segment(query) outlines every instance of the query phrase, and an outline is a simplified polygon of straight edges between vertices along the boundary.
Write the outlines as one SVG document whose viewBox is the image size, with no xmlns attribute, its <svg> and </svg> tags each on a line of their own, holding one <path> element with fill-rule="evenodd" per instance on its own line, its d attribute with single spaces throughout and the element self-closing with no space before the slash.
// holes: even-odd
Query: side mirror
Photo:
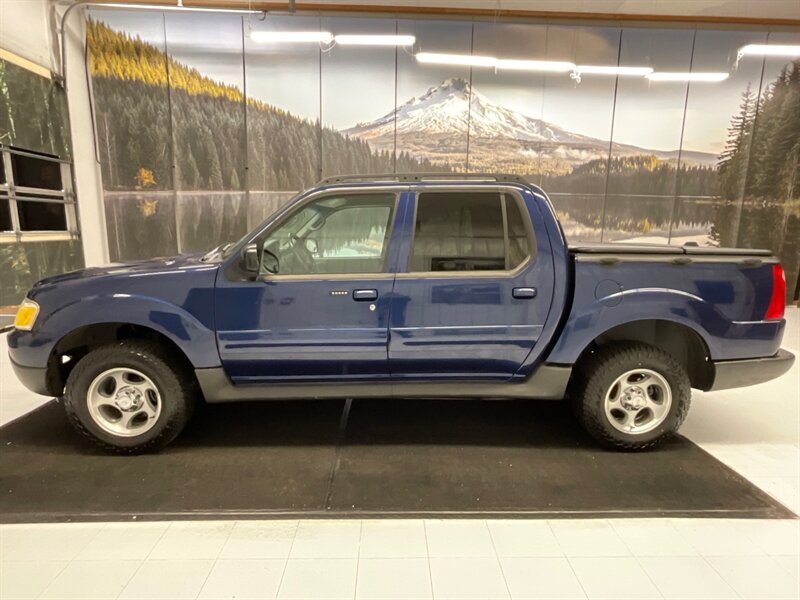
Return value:
<svg viewBox="0 0 800 600">
<path fill-rule="evenodd" d="M 255 243 L 246 245 L 242 254 L 244 270 L 250 273 L 259 274 L 259 262 L 258 247 Z"/>
</svg>

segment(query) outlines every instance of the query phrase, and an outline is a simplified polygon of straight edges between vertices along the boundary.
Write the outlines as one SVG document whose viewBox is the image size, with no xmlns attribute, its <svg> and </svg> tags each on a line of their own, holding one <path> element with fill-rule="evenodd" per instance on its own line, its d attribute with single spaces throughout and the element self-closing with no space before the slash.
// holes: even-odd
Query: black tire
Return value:
<svg viewBox="0 0 800 600">
<path fill-rule="evenodd" d="M 586 431 L 604 447 L 626 451 L 639 451 L 654 447 L 677 431 L 685 419 L 691 403 L 691 384 L 685 369 L 673 356 L 655 347 L 639 342 L 622 342 L 601 346 L 580 365 L 570 392 L 570 396 L 576 416 Z M 627 372 L 639 368 L 651 370 L 662 376 L 669 386 L 672 398 L 671 405 L 664 420 L 652 430 L 636 434 L 624 433 L 613 426 L 604 409 L 605 396 L 616 379 Z"/>
<path fill-rule="evenodd" d="M 146 340 L 122 340 L 93 350 L 83 357 L 71 371 L 65 386 L 64 406 L 69 421 L 79 434 L 107 452 L 119 454 L 137 454 L 158 450 L 170 443 L 180 433 L 191 416 L 198 393 L 195 381 L 181 366 L 173 366 L 174 362 L 167 359 L 167 353 L 162 346 L 155 342 Z M 87 403 L 87 395 L 90 385 L 101 373 L 119 367 L 133 368 L 149 377 L 158 390 L 161 401 L 161 410 L 154 424 L 142 434 L 128 437 L 113 434 L 100 427 L 91 416 Z"/>
</svg>

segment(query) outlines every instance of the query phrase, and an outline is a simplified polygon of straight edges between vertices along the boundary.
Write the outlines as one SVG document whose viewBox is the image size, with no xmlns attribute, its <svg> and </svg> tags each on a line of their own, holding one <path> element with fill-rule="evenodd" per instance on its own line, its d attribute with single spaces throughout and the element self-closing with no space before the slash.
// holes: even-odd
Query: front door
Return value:
<svg viewBox="0 0 800 600">
<path fill-rule="evenodd" d="M 383 192 L 335 193 L 315 197 L 303 203 L 265 231 L 255 240 L 261 251 L 261 269 L 257 279 L 239 282 L 222 272 L 218 278 L 215 307 L 218 345 L 224 368 L 234 383 L 369 381 L 389 378 L 387 350 L 388 320 L 394 275 L 388 259 L 399 193 Z"/>
<path fill-rule="evenodd" d="M 394 290 L 390 329 L 389 360 L 393 379 L 507 380 L 514 375 L 534 348 L 549 312 L 553 294 L 554 278 L 548 239 L 541 226 L 538 231 L 530 217 L 539 211 L 533 200 L 514 190 L 489 191 L 461 189 L 456 191 L 424 191 L 416 195 L 415 212 L 410 207 L 402 251 L 409 255 L 407 269 L 399 268 Z"/>
</svg>

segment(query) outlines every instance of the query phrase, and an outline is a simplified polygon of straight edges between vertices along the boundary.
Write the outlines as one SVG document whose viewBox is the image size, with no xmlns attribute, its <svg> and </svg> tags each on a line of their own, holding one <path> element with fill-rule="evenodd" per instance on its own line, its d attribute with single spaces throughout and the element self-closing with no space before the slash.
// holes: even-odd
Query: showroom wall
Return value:
<svg viewBox="0 0 800 600">
<path fill-rule="evenodd" d="M 48 275 L 61 273 L 83 267 L 84 261 L 79 235 L 72 181 L 72 163 L 66 95 L 63 88 L 52 80 L 47 70 L 14 55 L 6 54 L 0 60 L 0 187 L 0 309 L 0 316 L 17 304 L 34 282 Z"/>
<path fill-rule="evenodd" d="M 110 255 L 112 259 L 144 258 L 205 249 L 241 236 L 293 195 L 322 177 L 335 174 L 436 171 L 502 171 L 527 175 L 550 193 L 570 240 L 643 241 L 712 245 L 768 247 L 781 256 L 793 292 L 800 263 L 800 63 L 778 57 L 737 56 L 738 49 L 748 44 L 799 44 L 798 32 L 666 27 L 616 27 L 510 22 L 379 18 L 171 13 L 92 9 L 87 30 Z M 420 63 L 413 54 L 427 52 L 600 65 L 646 66 L 661 72 L 727 72 L 731 76 L 718 82 L 653 81 L 641 76 L 553 73 Z M 255 31 L 317 31 L 414 35 L 414 48 L 368 47 L 290 43 L 258 43 L 249 35 Z"/>
</svg>

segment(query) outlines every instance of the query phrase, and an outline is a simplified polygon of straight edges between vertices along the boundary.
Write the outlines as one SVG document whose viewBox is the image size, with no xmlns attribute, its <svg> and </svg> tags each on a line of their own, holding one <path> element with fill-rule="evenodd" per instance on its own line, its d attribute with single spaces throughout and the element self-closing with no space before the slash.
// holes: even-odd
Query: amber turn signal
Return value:
<svg viewBox="0 0 800 600">
<path fill-rule="evenodd" d="M 33 327 L 39 312 L 39 305 L 35 302 L 26 298 L 20 305 L 17 311 L 14 323 L 15 328 L 22 330 L 31 330 Z"/>
</svg>

